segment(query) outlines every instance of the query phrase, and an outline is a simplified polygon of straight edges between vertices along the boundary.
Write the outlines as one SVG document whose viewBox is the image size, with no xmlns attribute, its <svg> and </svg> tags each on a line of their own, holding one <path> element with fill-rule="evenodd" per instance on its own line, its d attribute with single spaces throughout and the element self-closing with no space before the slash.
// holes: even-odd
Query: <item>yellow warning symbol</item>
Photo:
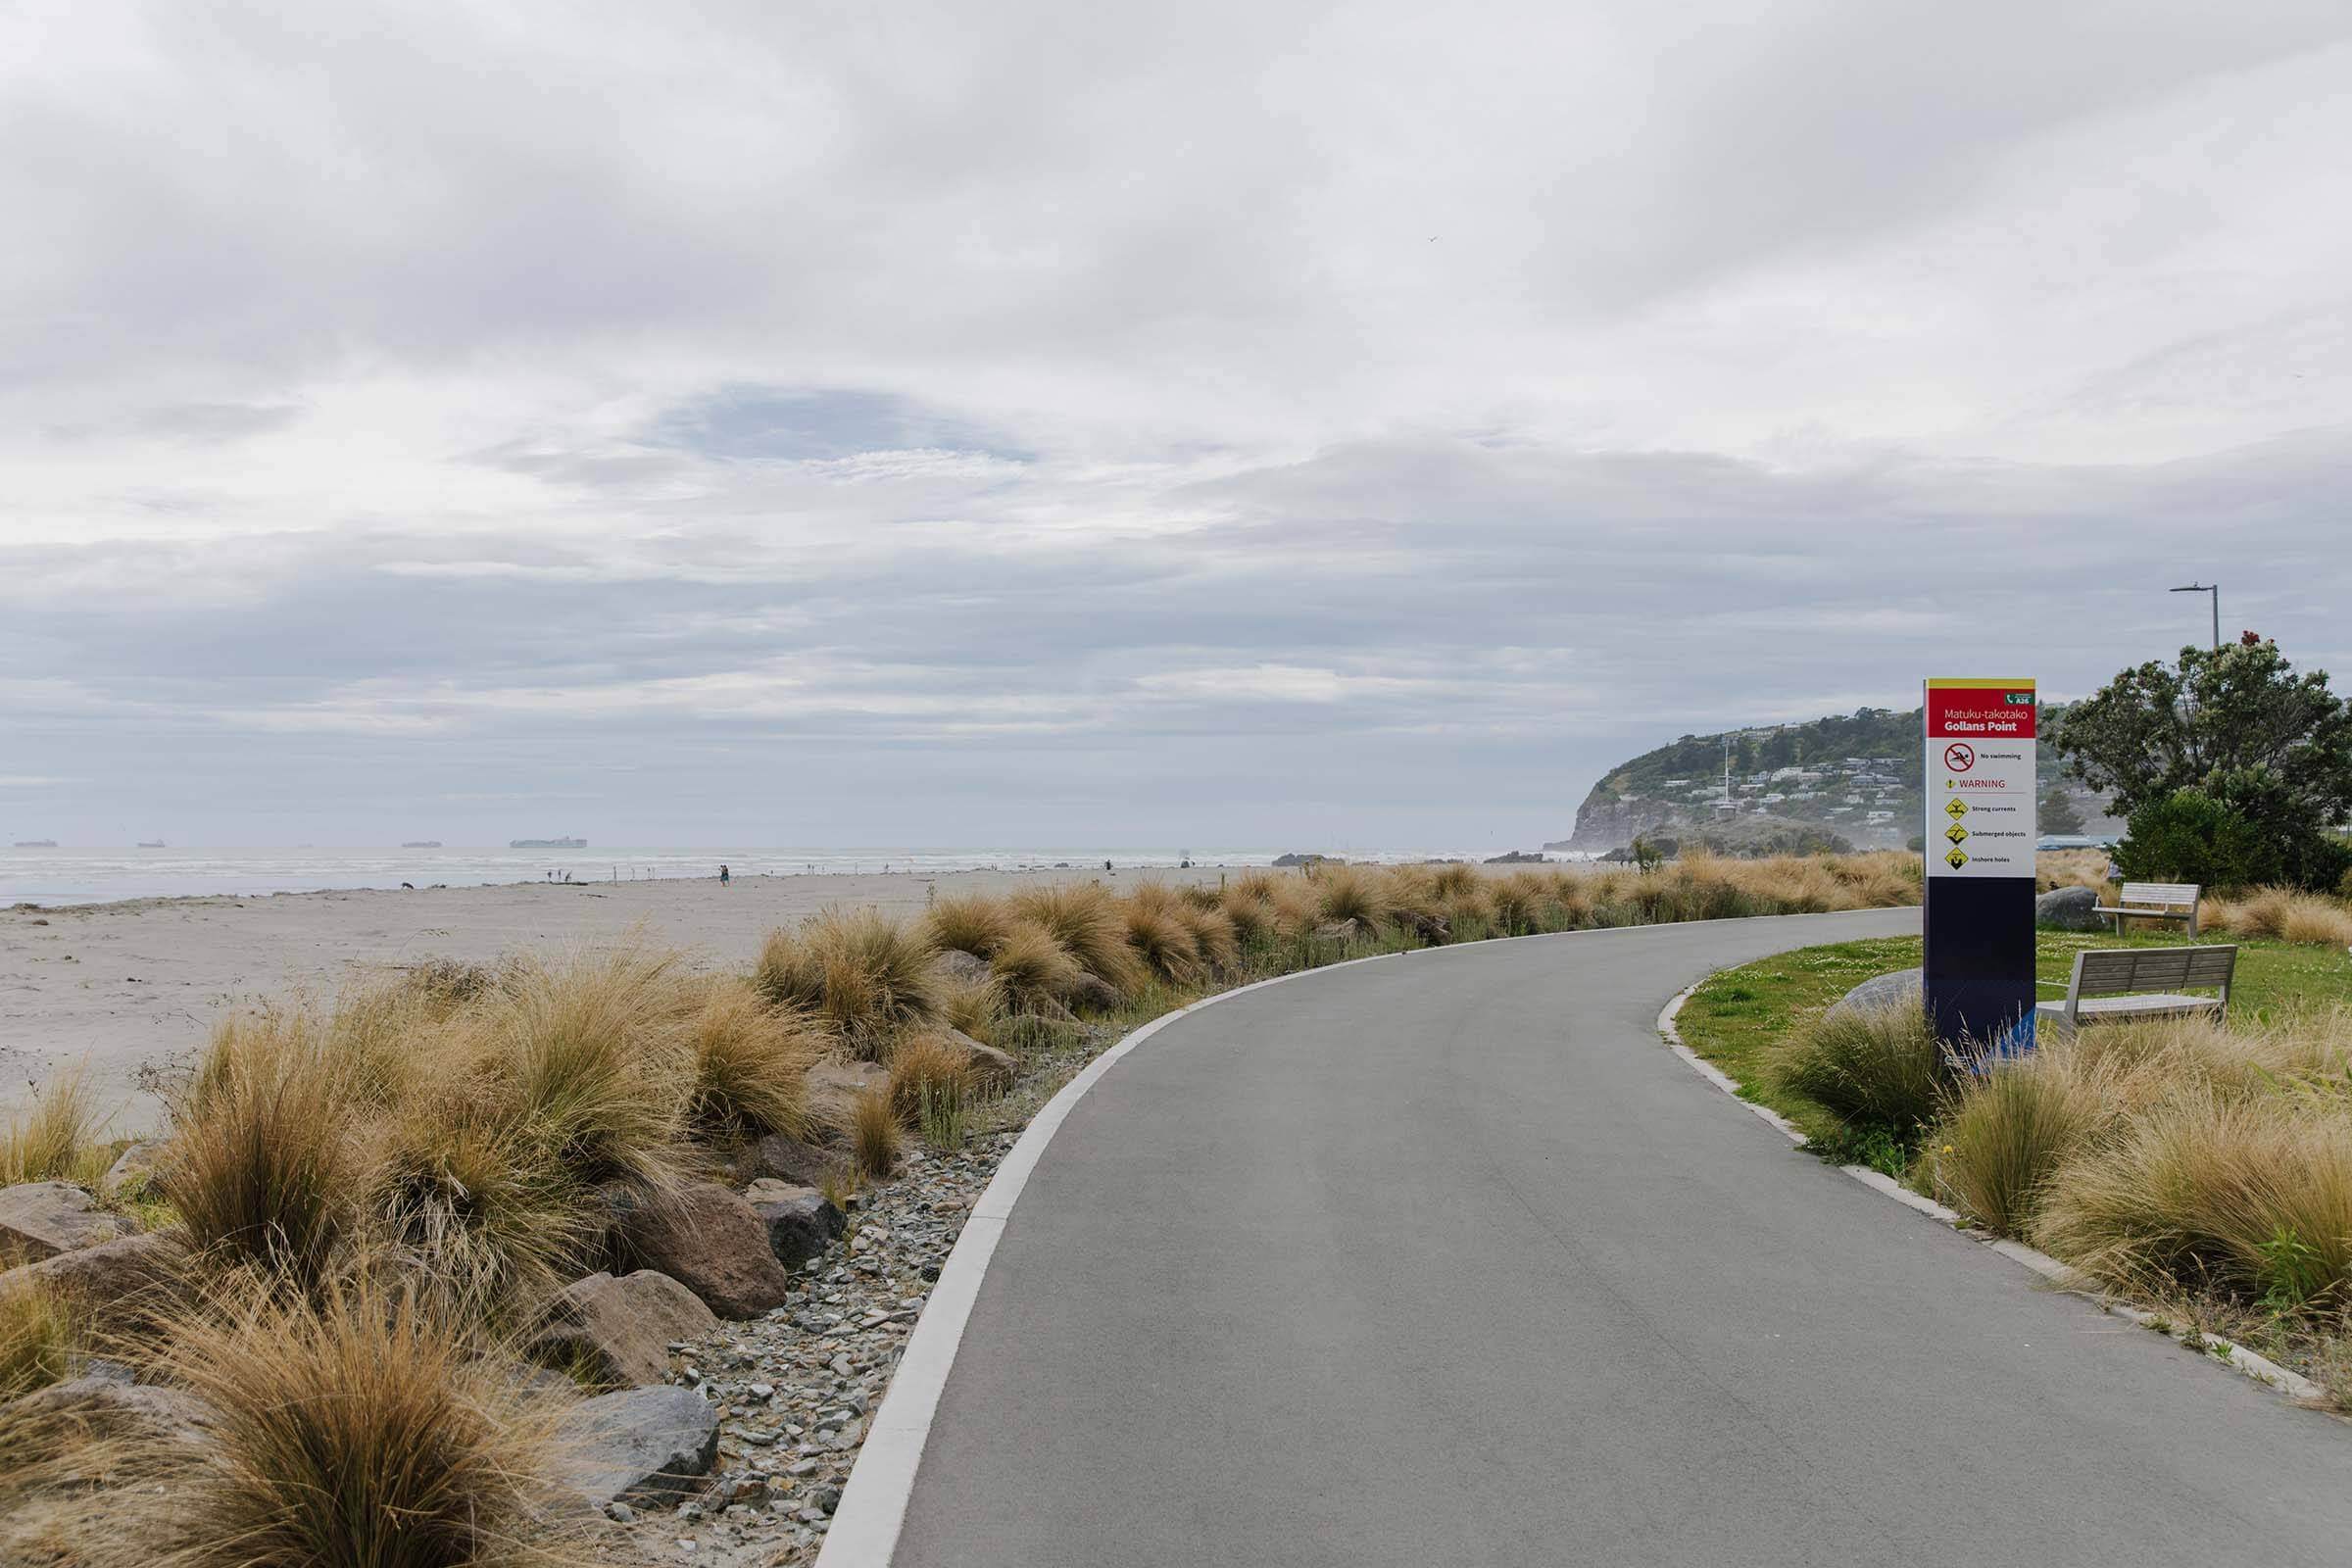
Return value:
<svg viewBox="0 0 2352 1568">
<path fill-rule="evenodd" d="M 1956 871 L 1968 863 L 1970 858 L 1956 846 L 1944 858 L 1945 861 Z"/>
<path fill-rule="evenodd" d="M 1952 798 L 1947 804 L 1945 810 L 1947 814 L 1956 820 L 1966 814 L 1970 808 L 1967 803 L 1957 798 Z"/>
<path fill-rule="evenodd" d="M 1944 836 L 1956 846 L 1969 836 L 1969 832 L 1956 821 L 1948 827 Z"/>
</svg>

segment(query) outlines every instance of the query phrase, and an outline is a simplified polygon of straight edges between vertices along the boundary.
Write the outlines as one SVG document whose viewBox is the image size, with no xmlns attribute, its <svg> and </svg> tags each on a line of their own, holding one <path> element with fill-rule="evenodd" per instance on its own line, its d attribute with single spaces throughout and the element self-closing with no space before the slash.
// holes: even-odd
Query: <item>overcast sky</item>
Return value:
<svg viewBox="0 0 2352 1568">
<path fill-rule="evenodd" d="M 2067 695 L 2205 634 L 2205 603 L 2166 588 L 2220 577 L 2225 635 L 2255 626 L 2303 663 L 2352 676 L 2352 18 L 2344 0 L 1765 0 L 1108 4 L 208 4 L 18 0 L 0 27 L 0 840 L 359 843 L 578 831 L 606 844 L 1495 846 L 1560 836 L 1607 764 L 1690 730 L 1915 702 L 1923 674 L 2023 672 Z"/>
</svg>

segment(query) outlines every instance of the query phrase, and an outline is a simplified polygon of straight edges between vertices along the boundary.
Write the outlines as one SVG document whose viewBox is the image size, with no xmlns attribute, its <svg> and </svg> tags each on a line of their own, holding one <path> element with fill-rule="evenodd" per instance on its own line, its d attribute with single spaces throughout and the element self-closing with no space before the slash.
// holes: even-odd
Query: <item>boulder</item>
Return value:
<svg viewBox="0 0 2352 1568">
<path fill-rule="evenodd" d="M 2034 916 L 2037 926 L 2047 929 L 2072 932 L 2094 932 L 2108 929 L 2108 920 L 2094 912 L 2100 902 L 2100 894 L 2091 887 L 2073 886 L 2054 889 L 2036 897 Z"/>
<path fill-rule="evenodd" d="M 1450 923 L 1443 916 L 1411 910 L 1400 910 L 1396 916 L 1397 921 L 1411 930 L 1424 942 L 1433 945 L 1441 945 L 1450 940 Z"/>
<path fill-rule="evenodd" d="M 1123 998 L 1116 988 L 1092 972 L 1082 972 L 1081 977 L 1070 988 L 1066 1001 L 1073 1007 L 1085 1007 L 1100 1011 L 1113 1011 L 1122 1004 Z"/>
<path fill-rule="evenodd" d="M 695 1392 L 673 1385 L 631 1390 L 584 1399 L 565 1415 L 559 1441 L 565 1483 L 599 1511 L 612 1504 L 638 1505 L 672 1502 L 692 1495 L 717 1460 L 719 1419 L 714 1408 Z"/>
<path fill-rule="evenodd" d="M 821 1254 L 846 1229 L 846 1214 L 821 1193 L 810 1187 L 792 1185 L 772 1179 L 753 1180 L 743 1197 L 766 1228 L 770 1249 L 777 1260 L 790 1268 Z"/>
<path fill-rule="evenodd" d="M 146 1233 L 127 1236 L 53 1255 L 41 1261 L 0 1272 L 0 1300 L 14 1290 L 45 1286 L 74 1303 L 91 1323 L 112 1332 L 135 1328 L 187 1301 L 190 1292 L 184 1274 L 187 1255 L 183 1243 L 172 1233 Z"/>
<path fill-rule="evenodd" d="M 983 1044 L 952 1026 L 944 1031 L 945 1037 L 966 1054 L 970 1076 L 976 1085 L 987 1091 L 1002 1091 L 1009 1088 L 1018 1077 L 1018 1061 L 1009 1054 Z"/>
<path fill-rule="evenodd" d="M 53 1420 L 83 1437 L 186 1447 L 203 1445 L 215 1418 L 212 1408 L 191 1394 L 166 1387 L 134 1385 L 108 1368 L 36 1391 L 0 1407 L 9 1420 Z"/>
<path fill-rule="evenodd" d="M 737 1164 L 744 1182 L 767 1177 L 793 1186 L 822 1188 L 830 1182 L 841 1182 L 849 1173 L 849 1163 L 840 1153 L 777 1134 L 770 1134 L 746 1147 L 745 1158 Z"/>
<path fill-rule="evenodd" d="M 985 959 L 971 953 L 951 949 L 941 953 L 937 960 L 937 966 L 941 973 L 953 980 L 966 985 L 987 982 L 993 973 L 990 963 Z"/>
<path fill-rule="evenodd" d="M 619 1242 L 627 1254 L 645 1267 L 672 1277 L 721 1317 L 740 1319 L 755 1317 L 784 1303 L 791 1283 L 770 1249 L 765 1224 L 741 1196 L 715 1183 L 694 1183 L 671 1193 L 648 1197 L 621 1218 Z"/>
<path fill-rule="evenodd" d="M 1349 916 L 1345 919 L 1321 923 L 1314 928 L 1314 935 L 1319 940 L 1344 943 L 1359 937 L 1373 935 L 1373 928 L 1365 922 Z"/>
<path fill-rule="evenodd" d="M 889 1073 L 876 1062 L 825 1060 L 809 1068 L 806 1076 L 810 1112 L 819 1124 L 837 1124 L 845 1118 L 852 1104 L 858 1096 L 870 1090 L 888 1091 Z"/>
<path fill-rule="evenodd" d="M 1835 1016 L 1843 1011 L 1878 1011 L 1903 1007 L 1920 1008 L 1925 1006 L 1923 973 L 1922 968 L 1915 967 L 1873 977 L 1854 987 L 1830 1008 L 1828 1015 Z"/>
<path fill-rule="evenodd" d="M 40 1182 L 0 1189 L 0 1258 L 21 1262 L 34 1262 L 131 1234 L 135 1227 L 120 1216 L 100 1210 L 91 1195 L 80 1187 L 59 1182 Z"/>
<path fill-rule="evenodd" d="M 136 1142 L 125 1148 L 99 1182 L 99 1193 L 110 1198 L 120 1195 L 135 1195 L 152 1186 L 156 1161 L 164 1146 L 159 1142 Z"/>
<path fill-rule="evenodd" d="M 533 1352 L 541 1361 L 573 1363 L 601 1385 L 621 1389 L 664 1383 L 669 1371 L 668 1345 L 715 1334 L 719 1320 L 691 1291 L 667 1275 L 649 1269 L 618 1277 L 600 1272 L 566 1286 L 556 1298 L 549 1326 L 532 1342 Z"/>
</svg>

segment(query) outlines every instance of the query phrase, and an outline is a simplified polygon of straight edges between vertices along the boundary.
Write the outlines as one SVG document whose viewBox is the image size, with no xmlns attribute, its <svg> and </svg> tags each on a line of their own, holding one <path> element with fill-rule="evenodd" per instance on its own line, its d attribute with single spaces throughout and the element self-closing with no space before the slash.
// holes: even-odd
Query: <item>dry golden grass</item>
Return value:
<svg viewBox="0 0 2352 1568">
<path fill-rule="evenodd" d="M 1809 1024 L 1788 1043 L 1773 1064 L 1774 1075 L 1784 1087 L 1830 1108 L 1850 1122 L 1881 1128 L 1906 1139 L 1936 1118 L 1949 1074 L 1944 1054 L 1922 1010 L 1909 1007 L 1858 1008 L 1838 1008 Z"/>
<path fill-rule="evenodd" d="M 950 1028 L 956 1030 L 985 1045 L 998 1046 L 1006 1021 L 1006 999 L 1004 990 L 994 977 L 974 981 L 946 984 L 941 991 L 941 1021 Z"/>
<path fill-rule="evenodd" d="M 306 1282 L 320 1277 L 337 1249 L 353 1238 L 363 1172 L 354 1140 L 354 1104 L 337 1063 L 322 1051 L 322 1035 L 307 1011 L 284 1011 L 224 1020 L 218 1028 L 190 1085 L 172 1109 L 170 1134 L 156 1163 L 157 1178 L 196 1250 L 258 1262 Z"/>
<path fill-rule="evenodd" d="M 2184 1091 L 2125 1119 L 2111 1136 L 2080 1148 L 2054 1173 L 2034 1230 L 2037 1243 L 2086 1271 L 2129 1288 L 2177 1284 L 2273 1303 L 2284 1308 L 2342 1307 L 2352 1287 L 2352 1120 L 2280 1094 L 2238 1099 Z"/>
<path fill-rule="evenodd" d="M 56 1180 L 91 1183 L 104 1171 L 105 1152 L 96 1142 L 104 1116 L 84 1071 L 76 1065 L 56 1073 L 35 1091 L 28 1111 L 13 1117 L 0 1133 L 0 1186 Z"/>
<path fill-rule="evenodd" d="M 1202 908 L 1188 901 L 1172 911 L 1174 917 L 1187 931 L 1201 963 L 1212 975 L 1230 972 L 1239 963 L 1241 949 L 1239 930 L 1232 918 L 1220 907 Z"/>
<path fill-rule="evenodd" d="M 925 928 L 932 943 L 941 951 L 962 951 L 984 958 L 993 957 L 1016 917 L 1005 901 L 977 893 L 937 900 L 925 913 Z"/>
<path fill-rule="evenodd" d="M 1006 1002 L 1017 1009 L 1054 1012 L 1078 992 L 1088 971 L 1057 940 L 1050 929 L 1033 919 L 1021 918 L 1007 924 L 991 957 L 992 972 Z"/>
<path fill-rule="evenodd" d="M 1121 906 L 1125 940 L 1142 964 L 1152 974 L 1172 984 L 1183 985 L 1198 981 L 1204 972 L 1197 941 L 1173 908 L 1152 906 L 1149 903 L 1128 902 Z"/>
<path fill-rule="evenodd" d="M 77 1355 L 78 1338 L 69 1306 L 50 1290 L 36 1285 L 18 1285 L 0 1293 L 0 1404 L 71 1375 Z"/>
<path fill-rule="evenodd" d="M 888 1058 L 890 1106 L 905 1124 L 915 1125 L 926 1098 L 960 1102 L 973 1088 L 970 1058 L 965 1050 L 937 1032 L 919 1032 L 903 1037 L 894 1044 Z"/>
<path fill-rule="evenodd" d="M 2037 891 L 2046 891 L 2073 886 L 2088 887 L 2103 893 L 2107 891 L 2106 871 L 2109 859 L 2108 853 L 2100 850 L 2040 851 L 2035 858 Z"/>
<path fill-rule="evenodd" d="M 866 1179 L 886 1179 L 899 1165 L 905 1133 L 890 1095 L 886 1090 L 869 1090 L 855 1097 L 848 1105 L 843 1130 L 859 1173 Z"/>
<path fill-rule="evenodd" d="M 687 1045 L 693 1080 L 686 1108 L 687 1124 L 704 1139 L 725 1142 L 778 1133 L 797 1138 L 807 1134 L 810 1114 L 805 1075 L 823 1055 L 822 1038 L 801 1016 L 772 1005 L 751 984 L 731 976 L 706 982 L 704 1001 L 687 1023 Z"/>
<path fill-rule="evenodd" d="M 2293 943 L 2352 949 L 2352 907 L 2336 898 L 2274 887 L 2257 889 L 2236 900 L 2210 898 L 2200 904 L 2200 924 L 2203 929 L 2241 936 L 2274 938 Z"/>
<path fill-rule="evenodd" d="M 1931 1140 L 1927 1163 L 1937 1195 L 1969 1220 L 1997 1235 L 2025 1237 L 2058 1163 L 2111 1116 L 2097 1069 L 2086 1070 L 2054 1045 L 2018 1061 L 1998 1064 L 1985 1073 L 1964 1076 L 1957 1088 L 1953 1106 Z"/>
<path fill-rule="evenodd" d="M 1318 921 L 1326 925 L 1351 923 L 1367 935 L 1380 928 L 1396 909 L 1386 878 L 1369 869 L 1346 864 L 1322 866 L 1313 880 Z"/>
<path fill-rule="evenodd" d="M 166 1336 L 161 1372 L 213 1407 L 214 1423 L 199 1447 L 144 1455 L 147 1466 L 171 1484 L 124 1493 L 122 1530 L 161 1568 L 478 1568 L 542 1560 L 537 1513 L 554 1493 L 561 1401 L 536 1392 L 513 1360 L 480 1343 L 465 1319 L 429 1296 L 377 1284 L 364 1273 L 357 1283 L 332 1283 L 312 1298 L 287 1297 L 256 1282 L 218 1291 Z"/>
<path fill-rule="evenodd" d="M 1132 996 L 1148 982 L 1147 970 L 1126 943 L 1126 926 L 1119 902 L 1096 883 L 1047 885 L 1019 891 L 1010 901 L 1017 913 L 1043 927 L 1088 972 L 1122 996 Z"/>
<path fill-rule="evenodd" d="M 771 1002 L 807 1012 L 832 1030 L 853 1054 L 873 1060 L 895 1031 L 930 1022 L 937 1016 L 939 980 L 934 967 L 938 952 L 927 935 L 870 908 L 852 910 L 829 909 L 806 921 L 796 933 L 772 932 L 763 945 L 755 974 L 756 983 Z"/>
</svg>

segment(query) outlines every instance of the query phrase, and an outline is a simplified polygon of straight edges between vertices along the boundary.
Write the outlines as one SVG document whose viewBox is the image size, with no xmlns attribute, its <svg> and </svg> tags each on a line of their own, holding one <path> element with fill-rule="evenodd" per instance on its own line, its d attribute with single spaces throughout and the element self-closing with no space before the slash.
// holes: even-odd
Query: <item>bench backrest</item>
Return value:
<svg viewBox="0 0 2352 1568">
<path fill-rule="evenodd" d="M 2193 907 L 2197 906 L 2201 891 L 2201 885 L 2125 882 L 2119 896 L 2119 904 L 2172 907 Z"/>
<path fill-rule="evenodd" d="M 2194 988 L 2218 988 L 2226 992 L 2232 982 L 2237 946 L 2226 945 L 2082 951 L 2078 955 L 2069 994 L 2074 997 L 2107 997 L 2155 992 L 2175 992 Z"/>
</svg>

